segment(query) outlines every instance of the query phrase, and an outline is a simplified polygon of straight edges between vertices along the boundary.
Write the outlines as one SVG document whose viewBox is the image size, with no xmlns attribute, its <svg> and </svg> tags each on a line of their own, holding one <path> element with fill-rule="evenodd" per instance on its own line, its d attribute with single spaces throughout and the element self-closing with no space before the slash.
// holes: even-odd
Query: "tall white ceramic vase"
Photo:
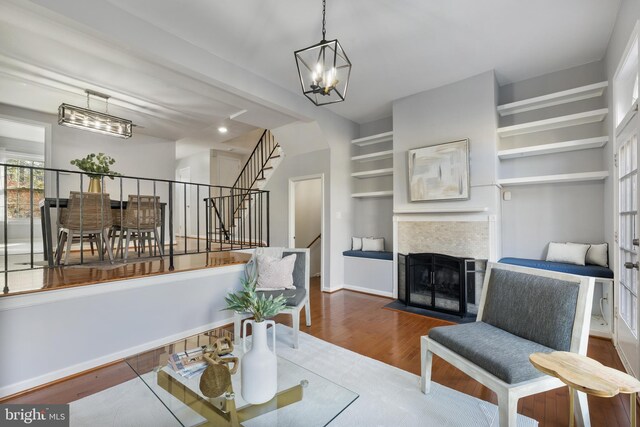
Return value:
<svg viewBox="0 0 640 427">
<path fill-rule="evenodd" d="M 240 363 L 241 373 L 241 393 L 244 400 L 249 403 L 254 404 L 261 404 L 267 402 L 273 398 L 277 391 L 277 359 L 275 353 L 275 322 L 271 320 L 260 322 L 246 320 L 243 325 L 243 349 L 244 355 Z M 246 327 L 249 322 L 252 326 L 252 345 L 249 351 L 246 350 Z M 273 353 L 269 348 L 267 342 L 267 325 L 272 324 L 273 348 Z"/>
</svg>

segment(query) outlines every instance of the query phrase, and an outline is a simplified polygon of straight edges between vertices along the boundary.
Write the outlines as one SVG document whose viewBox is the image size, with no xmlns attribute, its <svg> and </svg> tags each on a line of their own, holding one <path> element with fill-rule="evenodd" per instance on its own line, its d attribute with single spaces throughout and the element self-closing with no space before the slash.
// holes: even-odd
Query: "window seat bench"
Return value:
<svg viewBox="0 0 640 427">
<path fill-rule="evenodd" d="M 343 252 L 344 262 L 344 289 L 352 290 L 377 295 L 388 297 L 393 297 L 393 252 L 379 251 L 354 251 L 351 250 Z"/>
</svg>

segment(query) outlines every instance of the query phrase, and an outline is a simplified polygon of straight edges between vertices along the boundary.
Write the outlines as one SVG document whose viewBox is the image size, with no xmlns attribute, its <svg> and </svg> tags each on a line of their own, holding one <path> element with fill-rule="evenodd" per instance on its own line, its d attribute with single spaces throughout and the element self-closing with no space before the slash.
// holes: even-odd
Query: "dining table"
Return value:
<svg viewBox="0 0 640 427">
<path fill-rule="evenodd" d="M 53 232 L 52 225 L 52 209 L 63 208 L 68 208 L 68 198 L 63 198 L 47 197 L 39 202 L 43 239 L 43 249 L 44 259 L 50 268 L 55 266 L 54 259 Z M 166 202 L 160 202 L 161 218 L 160 245 L 164 248 L 165 236 L 165 222 Z M 125 210 L 128 202 L 125 200 L 110 200 L 112 210 Z"/>
</svg>

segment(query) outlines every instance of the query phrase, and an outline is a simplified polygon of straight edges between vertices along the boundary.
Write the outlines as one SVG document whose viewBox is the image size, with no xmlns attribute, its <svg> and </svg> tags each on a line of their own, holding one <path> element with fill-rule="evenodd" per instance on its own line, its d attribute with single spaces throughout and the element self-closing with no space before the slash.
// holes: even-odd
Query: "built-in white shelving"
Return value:
<svg viewBox="0 0 640 427">
<path fill-rule="evenodd" d="M 608 108 L 595 110 L 537 121 L 499 128 L 497 132 L 500 137 L 508 137 L 518 135 L 544 131 L 598 122 L 602 121 L 608 113 Z"/>
<path fill-rule="evenodd" d="M 378 147 L 378 151 L 357 155 L 351 157 L 352 162 L 365 163 L 363 162 L 385 161 L 382 165 L 375 164 L 370 166 L 367 170 L 356 171 L 351 173 L 352 178 L 360 180 L 370 180 L 366 185 L 359 188 L 359 184 L 355 186 L 356 191 L 361 190 L 368 190 L 364 192 L 351 193 L 353 198 L 375 198 L 392 197 L 393 191 L 387 188 L 391 186 L 388 179 L 378 179 L 387 176 L 393 176 L 393 170 L 391 162 L 389 160 L 393 159 L 393 150 L 388 148 L 392 146 L 387 144 L 382 146 Z M 393 143 L 393 132 L 391 131 L 366 137 L 355 139 L 351 141 L 356 154 L 364 147 L 382 143 Z"/>
<path fill-rule="evenodd" d="M 371 136 L 352 140 L 352 144 L 359 146 L 366 146 L 386 142 L 391 142 L 393 139 L 393 131 Z"/>
<path fill-rule="evenodd" d="M 389 197 L 393 196 L 393 191 L 391 190 L 386 190 L 384 191 L 365 192 L 361 193 L 355 193 L 351 194 L 352 198 L 372 198 Z"/>
<path fill-rule="evenodd" d="M 497 110 L 501 117 L 515 114 L 544 108 L 568 103 L 597 97 L 601 96 L 608 85 L 607 81 L 597 83 L 567 90 L 510 103 L 498 106 Z"/>
<path fill-rule="evenodd" d="M 609 176 L 608 171 L 597 171 L 593 172 L 572 173 L 552 175 L 536 176 L 523 177 L 503 179 L 498 180 L 496 184 L 503 186 L 535 185 L 540 184 L 568 183 L 572 182 L 595 181 L 603 180 Z"/>
<path fill-rule="evenodd" d="M 383 150 L 385 151 L 380 151 L 363 155 L 354 156 L 350 159 L 353 161 L 362 162 L 375 161 L 380 160 L 389 159 L 393 157 L 393 150 Z"/>
<path fill-rule="evenodd" d="M 524 147 L 520 148 L 503 150 L 498 151 L 498 157 L 501 159 L 510 159 L 524 157 L 558 153 L 565 152 L 583 150 L 596 148 L 600 148 L 607 144 L 609 139 L 606 135 L 601 137 L 599 137 L 545 144 Z"/>
<path fill-rule="evenodd" d="M 389 176 L 393 175 L 393 168 L 385 168 L 381 169 L 378 169 L 352 173 L 351 176 L 355 178 L 369 178 L 385 176 Z"/>
<path fill-rule="evenodd" d="M 472 213 L 487 212 L 489 207 L 462 207 L 458 208 L 454 207 L 450 207 L 448 208 L 424 208 L 398 209 L 394 210 L 394 214 L 431 214 L 464 213 Z"/>
</svg>

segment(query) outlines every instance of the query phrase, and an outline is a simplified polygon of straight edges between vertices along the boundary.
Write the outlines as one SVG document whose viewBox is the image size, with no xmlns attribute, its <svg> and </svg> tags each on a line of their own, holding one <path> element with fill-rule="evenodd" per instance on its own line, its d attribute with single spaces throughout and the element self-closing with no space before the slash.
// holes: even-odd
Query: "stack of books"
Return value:
<svg viewBox="0 0 640 427">
<path fill-rule="evenodd" d="M 186 378 L 190 378 L 204 371 L 207 366 L 207 362 L 204 359 L 204 347 L 197 348 L 178 353 L 170 354 L 168 362 L 169 366 L 177 373 Z"/>
</svg>

